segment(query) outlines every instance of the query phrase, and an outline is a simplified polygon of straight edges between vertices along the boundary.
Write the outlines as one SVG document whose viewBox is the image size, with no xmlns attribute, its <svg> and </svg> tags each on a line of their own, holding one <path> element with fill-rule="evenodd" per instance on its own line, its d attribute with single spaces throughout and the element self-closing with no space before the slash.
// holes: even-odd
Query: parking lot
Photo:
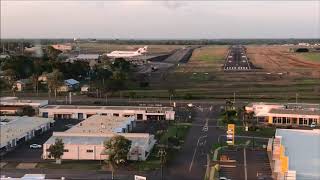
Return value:
<svg viewBox="0 0 320 180">
<path fill-rule="evenodd" d="M 225 177 L 229 179 L 246 180 L 271 180 L 271 170 L 267 154 L 265 150 L 253 150 L 249 148 L 238 148 L 230 150 L 228 149 L 222 151 L 220 157 L 224 156 L 224 159 L 220 161 L 221 166 L 220 173 L 220 177 Z"/>
</svg>

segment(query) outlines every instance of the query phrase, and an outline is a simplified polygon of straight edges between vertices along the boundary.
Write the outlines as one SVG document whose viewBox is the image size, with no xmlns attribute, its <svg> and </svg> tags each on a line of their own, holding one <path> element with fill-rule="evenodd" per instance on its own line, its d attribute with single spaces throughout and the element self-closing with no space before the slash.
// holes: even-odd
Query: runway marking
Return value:
<svg viewBox="0 0 320 180">
<path fill-rule="evenodd" d="M 245 180 L 247 180 L 247 169 L 246 156 L 246 150 L 244 147 L 244 170 Z"/>
</svg>

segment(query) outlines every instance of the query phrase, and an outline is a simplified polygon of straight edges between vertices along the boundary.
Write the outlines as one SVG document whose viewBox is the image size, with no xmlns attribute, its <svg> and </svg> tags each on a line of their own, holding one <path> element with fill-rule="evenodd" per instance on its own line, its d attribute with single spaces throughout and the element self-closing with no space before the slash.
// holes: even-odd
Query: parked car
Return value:
<svg viewBox="0 0 320 180">
<path fill-rule="evenodd" d="M 64 125 L 69 128 L 73 127 L 75 125 L 69 124 Z"/>
<path fill-rule="evenodd" d="M 219 180 L 232 180 L 225 177 L 220 177 Z"/>
<path fill-rule="evenodd" d="M 42 145 L 36 144 L 31 144 L 30 147 L 32 149 L 37 149 L 42 148 Z"/>
<path fill-rule="evenodd" d="M 312 128 L 315 128 L 316 127 L 316 123 L 315 122 L 311 122 L 313 123 L 309 126 Z"/>
</svg>

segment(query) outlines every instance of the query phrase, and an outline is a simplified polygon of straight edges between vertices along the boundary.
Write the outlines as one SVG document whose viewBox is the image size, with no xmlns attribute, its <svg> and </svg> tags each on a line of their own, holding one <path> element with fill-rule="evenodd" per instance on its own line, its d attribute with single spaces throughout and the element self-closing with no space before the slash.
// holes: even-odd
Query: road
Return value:
<svg viewBox="0 0 320 180">
<path fill-rule="evenodd" d="M 203 112 L 197 107 L 196 117 L 194 117 L 193 124 L 185 141 L 183 148 L 179 153 L 175 159 L 171 162 L 167 168 L 166 180 L 174 180 L 178 179 L 191 180 L 199 180 L 204 178 L 207 162 L 207 153 L 209 153 L 213 144 L 218 142 L 218 137 L 222 134 L 224 134 L 224 131 L 216 127 L 216 119 L 219 113 L 220 105 L 216 105 L 212 107 L 212 111 L 210 111 L 210 106 L 206 106 L 201 105 L 199 106 L 204 107 Z M 200 123 L 203 126 L 199 126 Z M 206 125 L 208 130 L 206 131 Z"/>
<path fill-rule="evenodd" d="M 230 49 L 228 55 L 226 58 L 224 67 L 224 71 L 250 71 L 252 68 L 248 60 L 246 52 L 244 47 L 239 45 L 238 45 L 230 47 Z"/>
</svg>

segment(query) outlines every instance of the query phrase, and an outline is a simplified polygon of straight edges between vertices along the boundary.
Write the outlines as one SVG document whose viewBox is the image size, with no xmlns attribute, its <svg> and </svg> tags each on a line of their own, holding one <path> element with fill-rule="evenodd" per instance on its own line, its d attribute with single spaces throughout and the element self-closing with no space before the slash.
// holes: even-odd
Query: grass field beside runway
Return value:
<svg viewBox="0 0 320 180">
<path fill-rule="evenodd" d="M 304 53 L 303 56 L 304 58 L 313 62 L 319 62 L 320 64 L 320 53 Z"/>
</svg>

